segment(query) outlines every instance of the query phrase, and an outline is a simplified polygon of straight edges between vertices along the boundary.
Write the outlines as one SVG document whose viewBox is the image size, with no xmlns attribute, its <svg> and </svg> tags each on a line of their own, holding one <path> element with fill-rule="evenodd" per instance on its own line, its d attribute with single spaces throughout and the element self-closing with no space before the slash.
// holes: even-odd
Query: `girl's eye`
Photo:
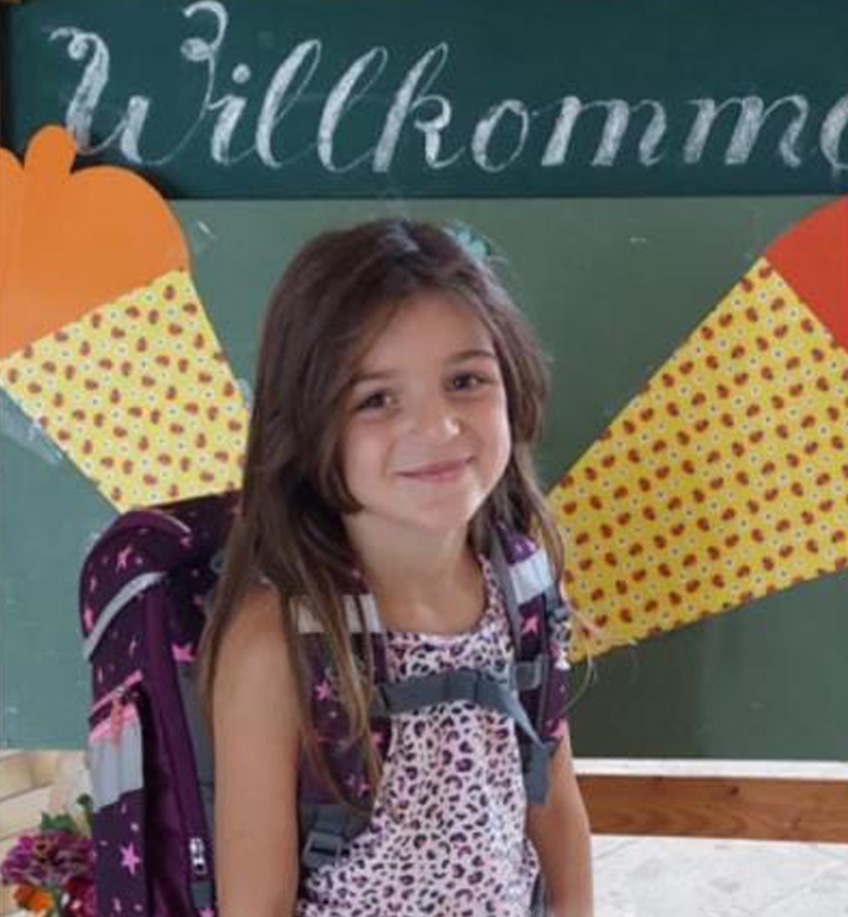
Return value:
<svg viewBox="0 0 848 917">
<path fill-rule="evenodd" d="M 377 391 L 370 394 L 356 405 L 356 411 L 371 410 L 378 410 L 387 406 L 389 398 L 389 393 L 385 391 Z"/>
<path fill-rule="evenodd" d="M 455 375 L 452 379 L 452 387 L 456 390 L 473 390 L 486 383 L 487 379 L 479 374 L 475 373 L 465 372 Z"/>
</svg>

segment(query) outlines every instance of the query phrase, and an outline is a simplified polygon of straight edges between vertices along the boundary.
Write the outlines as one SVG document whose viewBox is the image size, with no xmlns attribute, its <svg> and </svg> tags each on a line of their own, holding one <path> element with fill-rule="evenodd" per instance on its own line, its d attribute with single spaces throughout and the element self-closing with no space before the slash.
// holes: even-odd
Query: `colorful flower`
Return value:
<svg viewBox="0 0 848 917">
<path fill-rule="evenodd" d="M 65 891 L 62 897 L 62 914 L 68 917 L 95 917 L 96 911 L 95 887 L 93 882 L 88 878 L 77 877 L 69 881 L 65 887 Z"/>
<path fill-rule="evenodd" d="M 37 913 L 47 910 L 53 906 L 53 896 L 40 888 L 26 884 L 21 884 L 15 889 L 14 896 L 14 900 L 17 906 L 25 910 Z"/>
<path fill-rule="evenodd" d="M 93 880 L 94 852 L 91 836 L 91 801 L 89 796 L 82 796 L 77 800 L 78 812 L 77 819 L 69 813 L 58 815 L 42 815 L 40 830 L 19 837 L 0 866 L 0 883 L 15 886 L 14 898 L 18 906 L 28 911 L 50 917 L 95 917 L 94 888 Z"/>
</svg>

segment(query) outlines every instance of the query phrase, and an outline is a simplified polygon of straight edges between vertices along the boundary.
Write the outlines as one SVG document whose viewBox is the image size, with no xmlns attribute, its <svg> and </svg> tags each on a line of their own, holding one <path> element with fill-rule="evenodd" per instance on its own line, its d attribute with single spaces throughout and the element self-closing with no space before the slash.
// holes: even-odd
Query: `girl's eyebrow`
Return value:
<svg viewBox="0 0 848 917">
<path fill-rule="evenodd" d="M 465 350 L 461 351 L 449 358 L 448 363 L 456 363 L 475 358 L 487 358 L 497 362 L 497 356 L 493 351 L 482 348 L 470 348 Z"/>
<path fill-rule="evenodd" d="M 472 359 L 485 358 L 498 363 L 498 358 L 493 351 L 481 348 L 468 348 L 452 355 L 446 360 L 446 364 L 453 365 Z M 389 380 L 397 376 L 397 371 L 389 370 L 376 370 L 355 374 L 351 382 L 353 386 L 364 382 Z"/>
</svg>

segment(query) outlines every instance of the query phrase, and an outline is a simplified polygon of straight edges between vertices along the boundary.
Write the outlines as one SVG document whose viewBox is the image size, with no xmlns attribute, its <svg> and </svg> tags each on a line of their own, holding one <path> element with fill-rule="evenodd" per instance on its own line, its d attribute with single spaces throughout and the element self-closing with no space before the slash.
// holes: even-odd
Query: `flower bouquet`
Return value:
<svg viewBox="0 0 848 917">
<path fill-rule="evenodd" d="M 87 794 L 77 797 L 78 813 L 65 812 L 57 815 L 43 814 L 39 830 L 22 835 L 0 865 L 0 883 L 15 886 L 14 897 L 16 904 L 25 910 L 47 917 L 96 917 L 94 879 L 94 852 L 91 836 L 92 798 Z"/>
</svg>

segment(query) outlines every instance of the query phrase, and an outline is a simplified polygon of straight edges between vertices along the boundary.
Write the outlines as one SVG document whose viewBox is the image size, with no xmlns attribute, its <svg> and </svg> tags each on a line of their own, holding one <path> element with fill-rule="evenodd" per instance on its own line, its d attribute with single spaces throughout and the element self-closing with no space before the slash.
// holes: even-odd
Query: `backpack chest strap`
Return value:
<svg viewBox="0 0 848 917">
<path fill-rule="evenodd" d="M 309 804 L 299 803 L 298 812 L 302 840 L 300 852 L 300 861 L 303 868 L 310 870 L 336 861 L 347 843 L 365 828 L 369 819 L 346 806 L 337 803 Z"/>
<path fill-rule="evenodd" d="M 532 661 L 509 665 L 498 671 L 462 668 L 377 685 L 372 712 L 379 716 L 388 716 L 453 701 L 465 701 L 509 715 L 531 740 L 522 751 L 523 778 L 529 801 L 544 798 L 548 752 L 532 725 L 519 699 L 518 692 L 540 687 L 543 671 L 542 659 Z M 348 837 L 354 836 L 362 826 L 358 816 L 342 805 L 300 805 L 300 815 L 307 828 L 301 850 L 301 861 L 305 868 L 311 869 L 336 861 Z"/>
<path fill-rule="evenodd" d="M 377 685 L 372 711 L 377 715 L 390 715 L 417 710 L 438 704 L 456 701 L 466 701 L 482 707 L 503 713 L 512 718 L 530 740 L 531 745 L 544 747 L 519 698 L 519 692 L 537 687 L 541 684 L 543 661 L 538 658 L 532 661 L 509 665 L 494 671 L 471 668 L 459 668 Z"/>
</svg>

